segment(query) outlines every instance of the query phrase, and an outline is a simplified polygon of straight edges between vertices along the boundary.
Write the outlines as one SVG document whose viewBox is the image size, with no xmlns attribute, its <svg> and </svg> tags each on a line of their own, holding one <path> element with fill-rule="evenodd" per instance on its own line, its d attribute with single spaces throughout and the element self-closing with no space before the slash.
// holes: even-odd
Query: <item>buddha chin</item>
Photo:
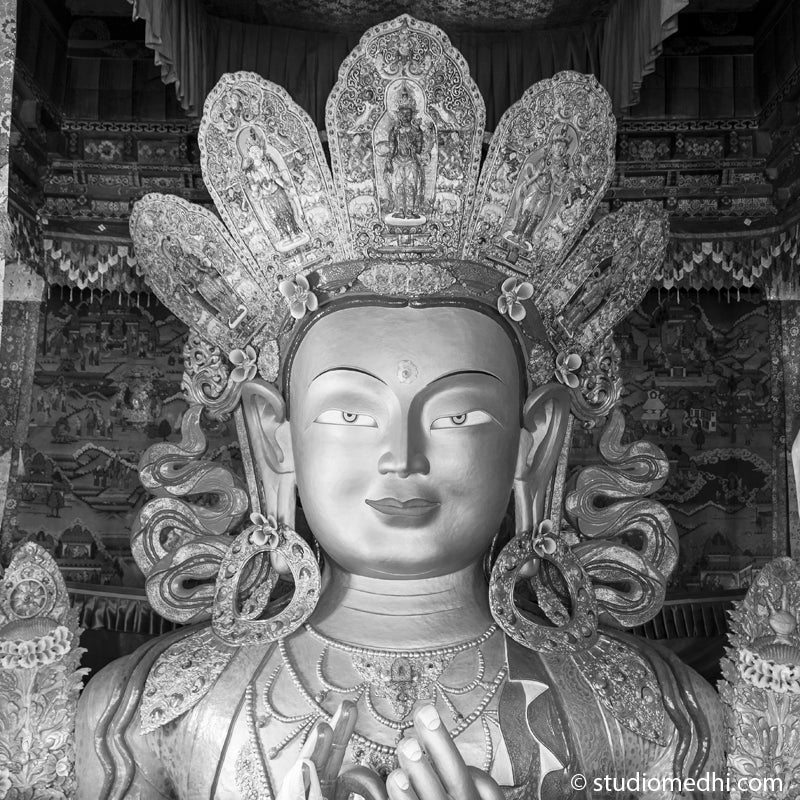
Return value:
<svg viewBox="0 0 800 800">
<path fill-rule="evenodd" d="M 564 552 L 557 532 L 542 527 L 546 493 L 563 447 L 570 394 L 559 383 L 536 387 L 528 394 L 521 346 L 504 320 L 467 304 L 389 304 L 344 306 L 307 324 L 292 351 L 284 398 L 271 384 L 252 380 L 243 391 L 244 416 L 262 492 L 280 523 L 292 527 L 296 493 L 323 556 L 321 599 L 306 623 L 277 642 L 229 646 L 207 622 L 166 635 L 109 666 L 91 680 L 81 700 L 77 733 L 79 797 L 181 798 L 296 797 L 288 785 L 299 773 L 311 796 L 317 778 L 322 796 L 433 800 L 584 796 L 570 789 L 571 775 L 627 777 L 639 772 L 655 778 L 723 773 L 721 714 L 714 690 L 672 656 L 616 630 L 603 631 L 583 652 L 536 652 L 508 637 L 490 613 L 489 586 L 483 567 L 513 496 L 518 532 L 542 531 L 537 552 L 520 574 L 533 575 Z M 630 691 L 616 696 L 604 689 L 609 663 Z M 193 700 L 167 698 L 186 683 L 201 687 Z M 149 708 L 163 695 L 163 714 L 155 723 Z M 673 797 L 667 790 L 649 797 Z"/>
</svg>

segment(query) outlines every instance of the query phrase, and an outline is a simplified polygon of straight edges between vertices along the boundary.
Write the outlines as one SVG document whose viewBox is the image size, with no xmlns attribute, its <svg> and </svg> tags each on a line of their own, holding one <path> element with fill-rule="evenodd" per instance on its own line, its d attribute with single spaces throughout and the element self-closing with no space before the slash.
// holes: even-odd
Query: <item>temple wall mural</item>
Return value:
<svg viewBox="0 0 800 800">
<path fill-rule="evenodd" d="M 186 328 L 154 299 L 142 305 L 119 303 L 119 294 L 104 295 L 53 291 L 43 305 L 39 328 L 28 434 L 18 462 L 15 482 L 17 538 L 34 540 L 52 552 L 67 582 L 142 587 L 143 579 L 130 554 L 130 529 L 134 517 L 146 498 L 137 471 L 140 456 L 151 443 L 180 440 L 181 420 L 187 405 L 180 389 Z M 227 465 L 239 456 L 233 433 L 225 424 L 210 428 L 210 450 Z"/>
<path fill-rule="evenodd" d="M 768 307 L 761 292 L 739 293 L 738 299 L 713 291 L 684 293 L 679 302 L 677 293 L 655 292 L 618 329 L 614 338 L 621 350 L 625 388 L 622 403 L 632 439 L 643 438 L 660 445 L 670 460 L 670 476 L 658 496 L 674 516 L 680 535 L 681 561 L 672 579 L 672 592 L 713 592 L 747 588 L 758 569 L 775 555 L 773 539 L 773 490 L 774 420 L 781 410 L 773 389 Z"/>
</svg>

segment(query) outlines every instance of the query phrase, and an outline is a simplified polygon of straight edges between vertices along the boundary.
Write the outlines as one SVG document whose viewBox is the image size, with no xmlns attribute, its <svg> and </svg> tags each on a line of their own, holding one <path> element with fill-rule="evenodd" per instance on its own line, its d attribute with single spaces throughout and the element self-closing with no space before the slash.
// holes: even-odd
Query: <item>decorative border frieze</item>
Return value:
<svg viewBox="0 0 800 800">
<path fill-rule="evenodd" d="M 65 132 L 120 133 L 150 134 L 154 133 L 165 134 L 186 134 L 195 132 L 199 126 L 199 122 L 190 120 L 174 120 L 159 122 L 133 121 L 109 121 L 89 119 L 63 118 L 61 122 L 61 129 Z"/>
<path fill-rule="evenodd" d="M 692 120 L 654 119 L 627 119 L 619 120 L 617 128 L 619 135 L 631 133 L 673 133 L 696 132 L 728 132 L 736 130 L 757 130 L 759 126 L 758 118 L 731 118 L 727 119 L 696 119 Z"/>
</svg>

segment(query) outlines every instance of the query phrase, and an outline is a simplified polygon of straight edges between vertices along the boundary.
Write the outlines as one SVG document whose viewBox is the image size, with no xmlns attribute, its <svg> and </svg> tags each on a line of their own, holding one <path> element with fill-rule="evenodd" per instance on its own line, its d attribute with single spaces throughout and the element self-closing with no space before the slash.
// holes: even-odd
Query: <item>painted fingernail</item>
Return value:
<svg viewBox="0 0 800 800">
<path fill-rule="evenodd" d="M 404 771 L 398 769 L 391 773 L 390 778 L 397 787 L 402 791 L 407 791 L 410 787 L 410 783 L 408 778 Z"/>
<path fill-rule="evenodd" d="M 417 714 L 417 718 L 428 730 L 435 730 L 439 728 L 441 724 L 441 720 L 439 715 L 435 708 L 431 705 L 426 705 L 419 710 Z"/>
<path fill-rule="evenodd" d="M 410 760 L 415 762 L 420 760 L 423 754 L 420 746 L 416 739 L 412 738 L 409 738 L 400 743 L 399 748 L 402 752 L 402 754 Z"/>
</svg>

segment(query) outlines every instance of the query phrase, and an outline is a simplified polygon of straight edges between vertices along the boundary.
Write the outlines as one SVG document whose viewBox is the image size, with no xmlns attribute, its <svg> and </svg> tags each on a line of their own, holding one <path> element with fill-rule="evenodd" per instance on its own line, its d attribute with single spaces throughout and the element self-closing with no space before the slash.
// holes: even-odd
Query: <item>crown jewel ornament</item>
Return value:
<svg viewBox="0 0 800 800">
<path fill-rule="evenodd" d="M 343 64 L 325 111 L 331 169 L 310 118 L 280 87 L 248 71 L 224 75 L 207 98 L 198 138 L 204 179 L 220 216 L 170 195 L 148 194 L 136 204 L 130 222 L 138 259 L 156 295 L 208 343 L 226 354 L 255 347 L 262 378 L 276 382 L 285 345 L 298 321 L 343 294 L 471 297 L 494 307 L 515 323 L 536 377 L 557 352 L 588 352 L 641 299 L 662 256 L 667 236 L 666 216 L 650 204 L 630 205 L 602 219 L 581 240 L 614 173 L 615 124 L 608 95 L 594 77 L 566 71 L 533 86 L 501 118 L 479 176 L 485 106 L 463 58 L 439 28 L 404 15 L 370 29 Z"/>
</svg>

